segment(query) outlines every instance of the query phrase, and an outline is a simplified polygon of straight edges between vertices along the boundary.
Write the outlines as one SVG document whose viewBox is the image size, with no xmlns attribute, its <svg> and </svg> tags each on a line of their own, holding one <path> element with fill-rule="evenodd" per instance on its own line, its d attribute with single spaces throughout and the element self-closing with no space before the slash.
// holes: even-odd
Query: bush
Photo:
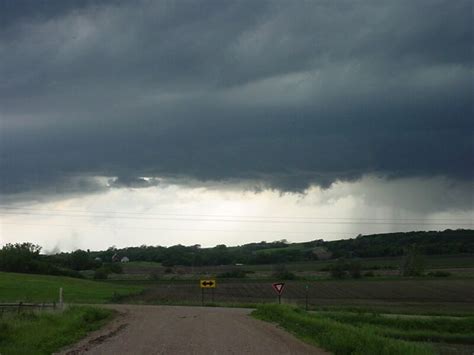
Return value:
<svg viewBox="0 0 474 355">
<path fill-rule="evenodd" d="M 102 268 L 95 270 L 93 278 L 97 280 L 103 280 L 108 278 L 108 273 Z"/>
<path fill-rule="evenodd" d="M 435 272 L 430 272 L 426 275 L 433 277 L 447 277 L 451 276 L 451 273 L 446 271 L 433 271 Z"/>
<path fill-rule="evenodd" d="M 53 275 L 56 276 L 64 276 L 78 278 L 84 278 L 84 277 L 80 272 L 73 270 L 69 269 L 65 269 L 53 267 L 47 274 Z"/>
<path fill-rule="evenodd" d="M 103 264 L 102 269 L 106 271 L 108 273 L 122 274 L 123 273 L 123 269 L 121 264 L 117 263 L 105 263 L 107 264 Z"/>
<path fill-rule="evenodd" d="M 334 267 L 330 269 L 330 273 L 332 278 L 341 279 L 345 278 L 348 276 L 347 271 L 346 271 L 342 268 L 338 267 Z"/>
<path fill-rule="evenodd" d="M 332 277 L 339 279 L 345 278 L 349 276 L 356 279 L 362 277 L 361 270 L 362 268 L 360 262 L 356 261 L 350 261 L 348 262 L 343 259 L 339 259 L 335 264 L 330 267 L 330 272 Z"/>
<path fill-rule="evenodd" d="M 158 281 L 161 277 L 160 273 L 158 273 L 160 272 L 155 270 L 149 273 L 149 279 L 151 280 Z"/>
<path fill-rule="evenodd" d="M 335 264 L 330 267 L 330 271 L 331 277 L 335 278 L 340 279 L 344 278 L 348 276 L 347 269 L 347 265 L 344 259 L 339 259 Z"/>
<path fill-rule="evenodd" d="M 273 274 L 273 277 L 277 279 L 284 280 L 294 280 L 297 278 L 295 274 L 289 271 L 284 264 L 279 264 L 275 266 Z"/>
<path fill-rule="evenodd" d="M 348 265 L 348 271 L 351 277 L 354 278 L 360 278 L 361 276 L 361 266 L 359 262 L 350 262 Z"/>
<path fill-rule="evenodd" d="M 245 270 L 241 270 L 235 269 L 236 270 L 232 270 L 224 272 L 218 275 L 218 277 L 223 278 L 245 278 L 247 273 Z"/>
<path fill-rule="evenodd" d="M 375 275 L 376 274 L 372 271 L 368 271 L 364 273 L 364 277 L 374 277 Z"/>
<path fill-rule="evenodd" d="M 110 316 L 110 312 L 107 310 L 100 308 L 84 308 L 84 313 L 82 317 L 87 323 L 91 323 L 98 322 L 107 318 Z"/>
</svg>

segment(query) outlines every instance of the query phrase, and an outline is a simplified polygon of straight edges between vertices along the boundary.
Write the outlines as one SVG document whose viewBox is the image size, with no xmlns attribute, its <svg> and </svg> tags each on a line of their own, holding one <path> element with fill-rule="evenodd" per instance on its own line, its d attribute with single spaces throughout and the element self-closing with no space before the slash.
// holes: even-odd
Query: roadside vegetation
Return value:
<svg viewBox="0 0 474 355">
<path fill-rule="evenodd" d="M 17 314 L 16 312 L 8 313 L 4 313 L 0 319 L 0 354 L 16 355 L 25 354 L 51 354 L 70 344 L 74 343 L 84 337 L 89 332 L 98 329 L 109 321 L 113 316 L 113 311 L 104 309 L 89 307 L 72 307 L 62 312 L 28 312 Z"/>
<path fill-rule="evenodd" d="M 413 317 L 392 317 L 375 314 L 357 314 L 345 312 L 327 312 L 309 313 L 300 309 L 284 305 L 261 305 L 251 314 L 256 318 L 278 324 L 306 341 L 319 346 L 336 354 L 437 354 L 437 343 L 474 344 L 474 317 L 455 318 Z"/>
<path fill-rule="evenodd" d="M 64 292 L 64 302 L 69 303 L 101 303 L 110 302 L 121 296 L 140 292 L 142 288 L 138 286 L 128 285 L 116 285 L 100 282 L 72 278 L 59 276 L 35 275 L 0 272 L 0 302 L 52 302 L 58 300 L 59 288 L 62 287 Z"/>
<path fill-rule="evenodd" d="M 432 342 L 452 343 L 457 344 L 474 344 L 474 316 L 456 317 L 439 317 L 421 316 L 415 317 L 396 314 L 394 315 L 381 315 L 377 313 L 360 313 L 338 312 L 321 312 L 320 315 L 338 322 L 371 329 L 376 333 L 383 336 L 411 341 Z"/>
</svg>

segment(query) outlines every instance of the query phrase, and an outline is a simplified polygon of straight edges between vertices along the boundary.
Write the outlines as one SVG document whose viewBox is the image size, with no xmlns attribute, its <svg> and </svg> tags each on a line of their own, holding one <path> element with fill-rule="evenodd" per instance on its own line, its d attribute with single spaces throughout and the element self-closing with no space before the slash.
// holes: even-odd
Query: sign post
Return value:
<svg viewBox="0 0 474 355">
<path fill-rule="evenodd" d="M 203 288 L 216 288 L 216 280 L 200 280 L 200 287 Z"/>
<path fill-rule="evenodd" d="M 201 301 L 202 307 L 204 304 L 204 289 L 208 289 L 208 288 L 212 289 L 212 301 L 214 301 L 214 290 L 216 287 L 216 280 L 212 279 L 207 279 L 209 280 L 200 280 L 201 296 Z"/>
<path fill-rule="evenodd" d="M 285 284 L 282 282 L 278 283 L 273 283 L 272 286 L 275 291 L 278 295 L 278 303 L 281 304 L 281 295 L 283 291 Z"/>
</svg>

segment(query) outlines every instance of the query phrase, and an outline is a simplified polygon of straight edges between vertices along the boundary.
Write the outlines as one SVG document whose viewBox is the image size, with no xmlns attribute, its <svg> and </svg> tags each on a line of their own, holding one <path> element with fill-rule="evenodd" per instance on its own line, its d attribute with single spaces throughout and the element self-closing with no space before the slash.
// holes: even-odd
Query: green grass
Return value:
<svg viewBox="0 0 474 355">
<path fill-rule="evenodd" d="M 49 302 L 58 301 L 59 289 L 62 286 L 64 294 L 64 302 L 69 303 L 103 303 L 113 301 L 116 295 L 123 295 L 141 292 L 142 288 L 138 286 L 113 284 L 73 278 L 53 276 L 10 273 L 0 272 L 0 302 L 15 302 L 19 301 L 28 302 Z"/>
<path fill-rule="evenodd" d="M 36 312 L 38 313 L 4 314 L 0 321 L 0 354 L 8 355 L 25 354 L 50 354 L 64 347 L 77 341 L 82 338 L 89 332 L 99 328 L 110 320 L 114 311 L 89 307 L 72 307 L 63 312 Z"/>
<path fill-rule="evenodd" d="M 424 317 L 428 316 L 439 317 L 474 317 L 474 313 L 472 305 L 441 303 L 430 303 L 426 302 L 420 303 L 402 303 L 379 304 L 375 303 L 369 303 L 361 305 L 331 305 L 310 307 L 310 310 L 316 311 L 321 314 L 325 312 L 346 312 L 358 314 L 362 314 L 366 313 L 371 314 L 378 314 L 389 315 L 395 317 L 408 317 L 419 316 Z"/>
<path fill-rule="evenodd" d="M 345 324 L 350 324 L 358 327 L 369 328 L 375 333 L 388 337 L 416 341 L 423 341 L 453 343 L 466 344 L 474 344 L 474 317 L 452 318 L 454 317 L 424 317 L 384 316 L 377 314 L 357 314 L 345 312 L 324 312 L 319 315 Z"/>
<path fill-rule="evenodd" d="M 359 327 L 351 324 L 343 323 L 322 315 L 312 315 L 299 309 L 287 306 L 271 305 L 261 305 L 251 314 L 255 317 L 264 320 L 277 323 L 284 328 L 305 340 L 332 352 L 337 355 L 341 354 L 363 354 L 410 355 L 435 354 L 434 349 L 429 345 L 410 342 L 389 337 L 381 334 L 375 330 L 375 327 Z"/>
</svg>

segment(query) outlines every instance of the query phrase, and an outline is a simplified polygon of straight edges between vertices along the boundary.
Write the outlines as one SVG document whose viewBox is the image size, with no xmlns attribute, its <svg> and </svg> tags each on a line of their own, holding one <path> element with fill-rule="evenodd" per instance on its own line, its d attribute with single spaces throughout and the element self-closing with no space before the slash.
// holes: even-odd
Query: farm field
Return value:
<svg viewBox="0 0 474 355">
<path fill-rule="evenodd" d="M 392 313 L 396 312 L 413 313 L 427 312 L 435 314 L 468 313 L 474 314 L 474 255 L 463 254 L 446 256 L 424 256 L 425 276 L 416 278 L 404 278 L 399 276 L 399 267 L 402 258 L 373 258 L 359 259 L 362 266 L 362 275 L 370 271 L 375 276 L 358 279 L 333 280 L 327 270 L 336 261 L 322 261 L 286 263 L 285 268 L 296 275 L 297 280 L 287 281 L 283 297 L 283 303 L 306 305 L 306 296 L 310 309 L 353 309 Z M 138 285 L 145 290 L 139 295 L 123 298 L 122 302 L 157 304 L 181 304 L 198 305 L 203 304 L 252 306 L 256 304 L 275 302 L 277 298 L 271 286 L 272 282 L 279 281 L 274 275 L 275 265 L 252 265 L 196 267 L 165 267 L 157 263 L 131 262 L 123 265 L 124 274 L 115 274 L 109 282 L 119 285 Z M 217 278 L 218 286 L 214 291 L 206 290 L 202 295 L 197 280 L 204 278 Z M 225 273 L 236 270 L 246 270 L 245 278 L 221 278 Z M 431 272 L 444 271 L 448 276 L 442 277 L 426 276 Z"/>
<path fill-rule="evenodd" d="M 474 313 L 474 283 L 463 280 L 455 280 L 441 279 L 433 280 L 419 279 L 377 280 L 329 280 L 308 282 L 304 281 L 286 281 L 282 299 L 283 303 L 304 305 L 308 296 L 308 303 L 311 308 L 332 307 L 345 307 L 370 308 L 390 311 L 391 309 L 420 310 L 438 313 L 461 312 Z M 222 281 L 217 280 L 217 288 L 206 290 L 202 293 L 197 282 L 184 281 L 166 282 L 150 282 L 141 285 L 145 290 L 139 295 L 124 297 L 122 302 L 157 304 L 190 304 L 199 305 L 203 301 L 207 304 L 244 304 L 244 305 L 276 302 L 277 298 L 271 286 L 271 282 L 230 280 Z"/>
<path fill-rule="evenodd" d="M 109 302 L 118 295 L 123 295 L 140 292 L 143 288 L 133 285 L 114 285 L 106 283 L 80 279 L 65 277 L 25 274 L 11 273 L 0 272 L 0 302 L 52 302 L 58 300 L 59 287 L 63 287 L 65 303 L 102 303 Z"/>
<path fill-rule="evenodd" d="M 110 278 L 116 280 L 146 280 L 152 278 L 158 278 L 166 280 L 186 279 L 193 280 L 210 276 L 218 276 L 223 273 L 235 270 L 242 270 L 248 272 L 247 279 L 270 279 L 276 266 L 272 264 L 254 265 L 247 265 L 199 266 L 187 266 L 165 267 L 159 263 L 147 262 L 130 262 L 123 265 L 123 273 L 111 275 Z M 449 273 L 452 278 L 474 278 L 474 254 L 461 254 L 459 255 L 425 256 L 423 258 L 426 273 L 441 271 Z M 293 262 L 285 264 L 286 269 L 301 278 L 310 279 L 329 278 L 329 268 L 337 262 L 333 260 L 317 260 L 309 262 Z M 360 262 L 362 271 L 371 271 L 374 275 L 382 277 L 391 277 L 399 275 L 399 268 L 403 259 L 399 257 L 385 257 L 383 258 L 372 258 L 356 259 Z"/>
</svg>

